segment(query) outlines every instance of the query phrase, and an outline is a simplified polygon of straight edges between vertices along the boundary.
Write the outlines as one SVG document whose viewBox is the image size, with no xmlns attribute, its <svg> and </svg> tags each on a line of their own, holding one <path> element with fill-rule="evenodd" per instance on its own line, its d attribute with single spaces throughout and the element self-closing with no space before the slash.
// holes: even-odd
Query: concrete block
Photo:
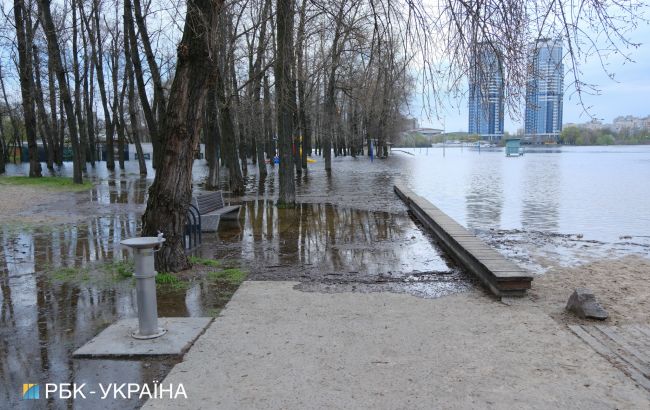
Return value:
<svg viewBox="0 0 650 410">
<path fill-rule="evenodd" d="M 167 333 L 155 339 L 138 340 L 131 336 L 132 332 L 138 328 L 137 318 L 123 319 L 111 325 L 94 338 L 73 353 L 73 358 L 126 358 L 146 356 L 182 356 L 204 331 L 212 321 L 213 317 L 171 317 L 158 319 L 159 326 L 167 329 Z"/>
</svg>

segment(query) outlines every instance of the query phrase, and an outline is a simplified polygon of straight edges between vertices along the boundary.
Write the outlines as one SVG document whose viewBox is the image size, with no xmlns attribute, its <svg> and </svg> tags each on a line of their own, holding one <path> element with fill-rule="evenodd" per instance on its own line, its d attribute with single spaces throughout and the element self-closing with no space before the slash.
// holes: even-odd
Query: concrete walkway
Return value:
<svg viewBox="0 0 650 410">
<path fill-rule="evenodd" d="M 425 299 L 393 293 L 311 293 L 294 290 L 292 282 L 245 282 L 222 313 L 192 347 L 182 363 L 176 365 L 163 383 L 183 383 L 189 399 L 151 399 L 144 407 L 150 409 L 177 408 L 208 409 L 294 409 L 317 408 L 337 409 L 460 408 L 590 408 L 650 408 L 650 395 L 567 330 L 531 304 L 507 306 L 479 291 L 435 299 Z"/>
</svg>

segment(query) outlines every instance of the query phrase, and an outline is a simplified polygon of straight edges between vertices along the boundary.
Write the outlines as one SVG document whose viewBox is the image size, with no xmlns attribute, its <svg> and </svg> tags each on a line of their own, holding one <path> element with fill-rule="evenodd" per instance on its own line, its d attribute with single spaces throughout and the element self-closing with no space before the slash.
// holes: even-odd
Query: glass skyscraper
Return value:
<svg viewBox="0 0 650 410">
<path fill-rule="evenodd" d="M 486 43 L 482 43 L 477 46 L 477 51 L 472 57 L 472 64 L 469 82 L 469 124 L 468 129 L 470 134 L 477 134 L 484 140 L 499 142 L 503 135 L 504 125 L 504 98 L 503 65 L 499 57 L 492 46 Z"/>
<path fill-rule="evenodd" d="M 532 45 L 529 60 L 529 77 L 527 81 L 524 138 L 531 143 L 540 143 L 557 142 L 562 131 L 563 87 L 564 67 L 562 61 L 562 39 L 539 39 Z"/>
</svg>

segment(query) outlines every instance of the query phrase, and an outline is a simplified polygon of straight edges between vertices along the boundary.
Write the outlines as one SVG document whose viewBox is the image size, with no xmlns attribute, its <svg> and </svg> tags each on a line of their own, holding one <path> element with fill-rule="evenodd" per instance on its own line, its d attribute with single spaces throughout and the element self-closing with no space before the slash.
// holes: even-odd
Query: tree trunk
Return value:
<svg viewBox="0 0 650 410">
<path fill-rule="evenodd" d="M 66 113 L 66 118 L 68 123 L 73 152 L 73 178 L 74 182 L 79 184 L 83 183 L 82 170 L 82 159 L 80 154 L 80 150 L 77 127 L 75 120 L 75 116 L 74 109 L 63 66 L 55 28 L 51 14 L 49 0 L 38 0 L 39 9 L 47 39 L 49 58 L 54 59 L 54 66 L 59 84 L 60 94 Z"/>
<path fill-rule="evenodd" d="M 114 30 L 115 34 L 112 40 L 111 51 L 111 75 L 113 96 L 112 115 L 114 126 L 118 136 L 118 158 L 120 171 L 125 169 L 125 158 L 124 151 L 125 145 L 124 122 L 120 113 L 123 113 L 123 105 L 125 90 L 125 82 L 123 82 L 123 86 L 121 92 L 118 92 L 120 51 L 118 49 L 120 38 L 118 34 L 118 12 L 116 9 L 115 17 L 116 25 Z"/>
<path fill-rule="evenodd" d="M 151 45 L 145 20 L 142 11 L 140 0 L 133 0 L 135 19 L 138 29 L 145 54 L 149 67 L 152 81 L 154 86 L 154 108 L 156 111 L 156 122 L 160 123 L 167 104 L 160 73 Z M 161 141 L 160 135 L 157 129 L 155 135 L 151 135 L 153 148 L 153 164 L 155 168 L 160 160 L 163 141 Z"/>
<path fill-rule="evenodd" d="M 125 158 L 124 151 L 126 147 L 127 140 L 126 136 L 127 132 L 126 127 L 126 122 L 124 116 L 124 101 L 128 83 L 127 76 L 127 71 L 125 68 L 124 73 L 125 75 L 123 79 L 122 88 L 119 99 L 119 109 L 114 115 L 117 122 L 119 116 L 118 133 L 119 165 L 121 170 L 125 170 Z"/>
<path fill-rule="evenodd" d="M 293 56 L 293 29 L 294 15 L 293 0 L 277 0 L 277 20 L 276 24 L 277 40 L 277 52 L 275 66 L 276 90 L 276 101 L 279 154 L 280 158 L 279 171 L 279 189 L 278 206 L 285 207 L 295 207 L 295 186 L 293 160 L 292 145 L 294 133 L 293 119 L 295 111 L 295 92 L 291 91 L 295 89 L 291 72 Z"/>
<path fill-rule="evenodd" d="M 270 86 L 269 85 L 268 76 L 264 74 L 263 85 L 263 94 L 264 98 L 263 107 L 263 115 L 265 144 L 266 146 L 265 151 L 268 159 L 270 159 L 270 163 L 271 169 L 275 167 L 274 158 L 276 154 L 276 150 L 274 142 L 274 135 L 273 118 L 271 104 Z"/>
<path fill-rule="evenodd" d="M 147 208 L 143 217 L 142 235 L 156 236 L 159 231 L 165 234 L 166 241 L 161 250 L 156 253 L 156 263 L 158 271 L 170 271 L 175 272 L 191 267 L 183 249 L 182 238 L 184 234 L 186 214 L 192 196 L 192 166 L 194 158 L 194 151 L 198 145 L 200 132 L 202 128 L 204 107 L 208 87 L 214 81 L 215 63 L 209 43 L 213 33 L 217 14 L 223 4 L 223 0 L 187 0 L 187 15 L 182 40 L 177 48 L 178 59 L 162 131 L 165 150 L 148 197 Z"/>
<path fill-rule="evenodd" d="M 304 65 L 304 51 L 305 35 L 306 13 L 307 0 L 303 0 L 300 10 L 300 18 L 297 35 L 297 47 L 296 54 L 297 58 L 296 67 L 296 75 L 298 95 L 298 127 L 301 138 L 301 145 L 302 149 L 300 161 L 300 165 L 303 169 L 307 170 L 307 157 L 311 155 L 311 137 L 309 120 L 306 107 L 307 104 L 305 86 L 307 76 Z"/>
<path fill-rule="evenodd" d="M 220 177 L 219 172 L 220 168 L 219 155 L 220 134 L 219 130 L 217 102 L 216 90 L 214 86 L 211 86 L 207 96 L 206 107 L 206 125 L 204 134 L 205 144 L 205 154 L 208 165 L 208 175 L 206 181 L 206 190 L 218 190 Z"/>
<path fill-rule="evenodd" d="M 63 162 L 63 138 L 59 132 L 57 112 L 57 97 L 55 83 L 56 77 L 53 58 L 48 58 L 48 78 L 49 98 L 50 106 L 51 124 L 53 135 L 53 143 L 51 149 L 54 158 L 54 162 L 59 166 L 61 166 Z"/>
<path fill-rule="evenodd" d="M 125 0 L 124 7 L 125 31 L 128 27 L 128 31 L 125 32 L 125 50 L 127 46 L 130 51 L 130 58 L 131 60 L 141 104 L 147 126 L 154 151 L 154 157 L 152 163 L 156 166 L 157 151 L 160 151 L 158 125 L 148 100 L 138 48 L 138 44 L 131 10 L 131 4 L 130 0 Z"/>
<path fill-rule="evenodd" d="M 35 77 L 35 88 L 37 105 L 42 131 L 43 146 L 46 147 L 47 161 L 47 169 L 53 169 L 55 156 L 54 155 L 54 129 L 52 125 L 45 109 L 43 92 L 42 88 L 40 66 L 40 60 L 38 48 L 34 44 L 32 47 L 33 52 Z"/>
<path fill-rule="evenodd" d="M 133 21 L 125 17 L 124 22 L 125 46 L 124 45 L 125 61 L 125 74 L 128 80 L 128 94 L 129 113 L 132 135 L 132 141 L 135 147 L 138 158 L 140 176 L 147 176 L 147 171 L 146 164 L 142 148 L 139 130 L 139 122 L 137 116 L 137 109 L 135 97 L 135 86 L 134 73 L 132 61 L 131 43 L 128 41 L 127 37 L 132 29 L 130 26 Z M 127 2 L 125 2 L 125 16 L 131 11 L 127 9 Z"/>
<path fill-rule="evenodd" d="M 73 30 L 72 39 L 73 66 L 74 90 L 75 112 L 75 117 L 77 121 L 80 139 L 79 150 L 81 161 L 82 170 L 86 172 L 88 138 L 84 122 L 81 99 L 81 82 L 80 69 L 78 55 L 78 37 L 77 4 L 77 0 L 72 0 L 72 26 Z"/>
<path fill-rule="evenodd" d="M 253 143 L 256 151 L 259 179 L 262 180 L 267 176 L 267 170 L 264 155 L 265 145 L 265 135 L 264 112 L 261 102 L 262 74 L 261 66 L 263 61 L 266 47 L 267 16 L 271 8 L 271 0 L 265 0 L 261 16 L 261 24 L 255 60 L 252 65 L 251 74 L 254 79 L 251 85 L 251 115 Z"/>
<path fill-rule="evenodd" d="M 227 79 L 231 79 L 230 86 L 232 86 L 231 67 L 228 61 L 231 56 L 228 51 L 228 44 L 230 40 L 228 19 L 230 15 L 223 13 L 218 16 L 220 25 L 218 33 L 216 33 L 218 44 L 214 47 L 215 52 L 218 56 L 218 64 L 215 70 L 215 86 L 216 94 L 219 110 L 220 134 L 223 148 L 223 154 L 224 162 L 229 171 L 229 177 L 230 191 L 235 195 L 240 195 L 244 193 L 244 181 L 238 155 L 237 144 L 237 133 L 234 116 L 233 101 L 228 95 L 228 86 Z"/>
<path fill-rule="evenodd" d="M 4 127 L 1 120 L 0 121 L 0 175 L 5 173 L 6 171 L 6 165 L 5 165 L 7 157 L 7 152 L 5 139 L 4 132 Z"/>
<path fill-rule="evenodd" d="M 37 129 L 34 100 L 33 67 L 31 53 L 31 39 L 27 34 L 26 24 L 29 24 L 25 16 L 27 11 L 23 0 L 14 0 L 14 13 L 17 37 L 19 60 L 20 85 L 24 115 L 25 129 L 27 136 L 30 164 L 29 177 L 42 177 L 40 161 L 38 159 L 37 134 Z"/>
<path fill-rule="evenodd" d="M 2 74 L 2 66 L 0 63 L 0 88 L 2 89 L 3 99 L 6 108 L 9 116 L 12 130 L 12 140 L 14 149 L 13 152 L 13 161 L 16 162 L 16 153 L 17 149 L 21 146 L 18 121 L 9 103 Z"/>
<path fill-rule="evenodd" d="M 101 11 L 101 5 L 99 0 L 93 0 L 92 19 L 92 23 L 85 18 L 86 31 L 89 33 L 93 63 L 97 71 L 97 78 L 104 115 L 106 137 L 105 151 L 106 149 L 106 165 L 108 170 L 115 170 L 114 149 L 114 134 L 115 130 L 114 121 L 111 116 L 111 111 L 108 102 L 103 65 L 103 46 L 101 32 L 99 15 Z"/>
<path fill-rule="evenodd" d="M 88 138 L 87 157 L 94 169 L 95 165 L 96 147 L 95 140 L 94 116 L 91 104 L 91 89 L 94 83 L 93 79 L 94 75 L 94 62 L 89 58 L 88 53 L 87 39 L 89 29 L 84 32 L 84 28 L 82 24 L 82 43 L 84 62 L 83 89 L 83 105 L 85 112 L 85 119 L 86 131 Z M 82 3 L 78 3 L 80 16 L 82 22 L 84 12 Z"/>
<path fill-rule="evenodd" d="M 233 195 L 240 195 L 244 193 L 244 181 L 242 173 L 242 168 L 239 163 L 236 144 L 236 132 L 232 116 L 230 104 L 226 97 L 224 80 L 219 69 L 216 69 L 216 90 L 217 100 L 219 104 L 219 115 L 221 139 L 224 152 L 225 161 L 229 171 L 229 175 L 230 189 Z"/>
</svg>

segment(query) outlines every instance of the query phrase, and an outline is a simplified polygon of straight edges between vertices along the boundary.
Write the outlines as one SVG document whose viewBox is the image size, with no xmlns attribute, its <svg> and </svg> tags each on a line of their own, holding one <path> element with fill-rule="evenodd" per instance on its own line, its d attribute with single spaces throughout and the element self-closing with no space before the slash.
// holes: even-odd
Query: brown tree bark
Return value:
<svg viewBox="0 0 650 410">
<path fill-rule="evenodd" d="M 261 15 L 261 23 L 255 60 L 252 65 L 251 70 L 251 76 L 254 78 L 251 84 L 251 108 L 252 138 L 256 153 L 257 158 L 258 171 L 260 180 L 264 179 L 267 175 L 267 169 L 264 155 L 265 145 L 265 132 L 263 114 L 263 108 L 261 102 L 262 74 L 262 63 L 264 60 L 264 56 L 266 49 L 266 36 L 268 15 L 271 8 L 271 0 L 265 0 Z"/>
<path fill-rule="evenodd" d="M 131 42 L 127 39 L 130 36 L 132 20 L 124 17 L 124 27 L 125 43 L 124 47 L 125 59 L 125 73 L 128 83 L 128 92 L 127 90 L 129 109 L 128 107 L 131 128 L 132 142 L 135 147 L 139 165 L 139 171 L 141 176 L 147 176 L 147 171 L 146 164 L 141 143 L 141 139 L 139 131 L 139 123 L 137 115 L 137 106 L 135 96 L 135 90 L 134 69 L 132 61 L 133 54 L 131 50 Z M 127 9 L 127 2 L 125 2 L 125 16 L 131 11 Z"/>
<path fill-rule="evenodd" d="M 230 18 L 229 13 L 223 12 L 217 17 L 219 29 L 215 34 L 217 44 L 213 47 L 217 61 L 214 74 L 216 96 L 219 112 L 220 134 L 224 163 L 228 168 L 230 191 L 235 195 L 241 195 L 244 191 L 244 180 L 237 148 L 237 133 L 235 116 L 234 112 L 238 104 L 230 97 L 228 79 L 232 79 L 229 58 L 233 58 L 228 49 L 230 38 L 228 18 Z M 230 86 L 236 89 L 231 82 Z"/>
<path fill-rule="evenodd" d="M 265 149 L 267 157 L 270 161 L 271 168 L 275 167 L 274 158 L 276 154 L 276 149 L 274 139 L 273 117 L 271 105 L 271 98 L 270 87 L 267 75 L 264 75 L 263 82 L 263 112 L 264 134 L 266 149 Z"/>
<path fill-rule="evenodd" d="M 77 127 L 75 120 L 75 115 L 72 100 L 68 86 L 66 77 L 62 62 L 60 50 L 58 43 L 57 36 L 51 13 L 49 0 L 38 0 L 39 10 L 47 38 L 49 58 L 54 59 L 54 65 L 60 91 L 60 96 L 64 106 L 69 129 L 73 152 L 73 178 L 74 182 L 79 184 L 83 183 L 82 168 L 80 150 Z"/>
<path fill-rule="evenodd" d="M 277 21 L 276 26 L 277 50 L 275 66 L 276 90 L 277 127 L 278 131 L 278 144 L 280 160 L 279 169 L 279 194 L 277 205 L 281 207 L 295 207 L 295 181 L 292 146 L 294 134 L 295 88 L 291 71 L 293 63 L 293 37 L 294 5 L 293 0 L 277 0 Z"/>
<path fill-rule="evenodd" d="M 161 250 L 156 253 L 156 265 L 158 270 L 175 272 L 188 268 L 190 264 L 185 254 L 182 242 L 185 226 L 187 209 L 191 199 L 192 189 L 192 166 L 196 149 L 203 124 L 203 113 L 208 87 L 214 81 L 215 63 L 210 46 L 217 14 L 223 4 L 223 0 L 187 0 L 187 13 L 182 40 L 177 49 L 178 59 L 162 131 L 165 150 L 149 193 L 147 208 L 143 217 L 142 235 L 156 236 L 158 231 L 164 233 L 166 241 Z"/>
<path fill-rule="evenodd" d="M 90 21 L 82 15 L 89 37 L 91 48 L 91 53 L 94 65 L 97 71 L 97 81 L 99 88 L 101 101 L 104 115 L 106 138 L 106 165 L 108 170 L 115 170 L 114 149 L 114 138 L 115 126 L 112 118 L 107 96 L 103 65 L 103 49 L 99 15 L 101 12 L 101 5 L 99 0 L 93 0 L 93 4 Z"/>
<path fill-rule="evenodd" d="M 23 0 L 14 0 L 14 16 L 16 28 L 19 59 L 19 64 L 20 84 L 22 99 L 22 103 L 24 114 L 25 129 L 27 137 L 30 163 L 29 177 L 42 177 L 41 166 L 38 158 L 37 135 L 37 127 L 34 103 L 34 86 L 33 69 L 31 51 L 31 39 L 27 34 L 26 24 L 29 24 L 25 15 L 28 11 Z"/>
<path fill-rule="evenodd" d="M 160 123 L 166 109 L 167 103 L 159 68 L 155 58 L 148 33 L 145 19 L 142 13 L 142 8 L 139 0 L 133 0 L 133 5 L 136 22 L 140 36 L 141 41 L 149 67 L 152 81 L 154 86 L 154 109 L 156 113 L 156 117 L 157 123 Z M 152 140 L 154 153 L 153 162 L 155 168 L 160 159 L 163 143 L 158 132 L 155 134 L 156 140 Z"/>
<path fill-rule="evenodd" d="M 85 120 L 86 132 L 88 137 L 87 154 L 87 158 L 93 168 L 95 167 L 96 147 L 95 138 L 94 115 L 91 103 L 94 99 L 92 97 L 94 85 L 94 60 L 88 54 L 88 44 L 89 31 L 83 26 L 84 14 L 85 13 L 82 2 L 78 3 L 79 8 L 83 55 L 84 59 L 83 90 L 83 105 L 85 113 Z"/>
<path fill-rule="evenodd" d="M 124 10 L 125 30 L 128 29 L 125 33 L 125 48 L 127 40 L 130 52 L 130 56 L 137 86 L 138 93 L 142 109 L 145 119 L 154 151 L 153 165 L 157 166 L 157 155 L 161 148 L 159 136 L 159 127 L 149 102 L 146 90 L 143 72 L 138 49 L 138 45 L 131 8 L 131 0 L 125 0 L 124 5 Z"/>
<path fill-rule="evenodd" d="M 17 161 L 16 156 L 17 149 L 22 146 L 19 131 L 19 123 L 9 103 L 7 95 L 4 81 L 2 73 L 2 66 L 0 63 L 0 87 L 2 91 L 3 96 L 3 100 L 9 116 L 12 129 L 12 142 L 14 150 L 13 151 L 13 161 L 16 162 Z M 20 159 L 18 157 L 18 162 Z M 11 144 L 8 145 L 11 147 Z"/>
<path fill-rule="evenodd" d="M 81 0 L 72 0 L 71 8 L 72 10 L 72 26 L 73 32 L 72 37 L 73 71 L 74 87 L 75 117 L 77 121 L 79 135 L 80 139 L 79 148 L 79 154 L 81 161 L 82 170 L 86 172 L 88 138 L 86 126 L 84 122 L 83 110 L 83 106 L 81 102 L 82 81 L 80 73 L 80 67 L 78 55 L 78 29 L 77 6 L 77 2 Z"/>
<path fill-rule="evenodd" d="M 219 108 L 219 117 L 221 140 L 224 153 L 225 162 L 229 172 L 229 179 L 230 189 L 233 195 L 240 195 L 244 193 L 244 181 L 237 153 L 236 132 L 231 109 L 231 104 L 226 95 L 225 86 L 225 82 L 220 69 L 215 69 L 216 96 Z"/>
<path fill-rule="evenodd" d="M 56 85 L 55 87 L 56 75 L 54 65 L 54 58 L 48 58 L 48 79 L 49 97 L 51 121 L 52 132 L 57 134 L 53 134 L 52 152 L 54 157 L 54 162 L 60 167 L 63 163 L 63 147 L 64 143 L 63 138 L 63 134 L 59 132 L 59 123 L 57 113 L 57 106 L 60 102 L 57 98 Z M 61 119 L 61 125 L 65 122 Z M 62 110 L 60 115 L 63 115 Z"/>
<path fill-rule="evenodd" d="M 39 52 L 37 47 L 34 44 L 32 47 L 33 53 L 35 77 L 35 92 L 38 111 L 42 132 L 43 146 L 45 147 L 47 158 L 47 169 L 54 169 L 54 131 L 47 114 L 44 103 L 44 97 L 42 89 Z"/>
<path fill-rule="evenodd" d="M 0 122 L 0 175 L 5 173 L 6 171 L 6 165 L 5 165 L 7 158 L 7 150 L 4 132 L 4 127 L 1 121 Z"/>
<path fill-rule="evenodd" d="M 219 190 L 220 171 L 219 150 L 220 140 L 220 136 L 218 120 L 218 112 L 216 90 L 215 86 L 211 86 L 208 92 L 206 104 L 206 117 L 205 121 L 206 125 L 204 129 L 205 154 L 208 165 L 208 175 L 206 181 L 206 190 Z"/>
<path fill-rule="evenodd" d="M 304 61 L 305 54 L 304 50 L 305 42 L 306 8 L 308 0 L 303 0 L 300 8 L 299 21 L 296 44 L 296 76 L 298 96 L 298 127 L 301 140 L 302 154 L 300 160 L 300 165 L 303 169 L 307 170 L 307 157 L 311 155 L 311 133 L 308 112 L 306 107 L 307 103 L 306 90 L 305 91 L 307 73 L 306 73 Z"/>
</svg>

